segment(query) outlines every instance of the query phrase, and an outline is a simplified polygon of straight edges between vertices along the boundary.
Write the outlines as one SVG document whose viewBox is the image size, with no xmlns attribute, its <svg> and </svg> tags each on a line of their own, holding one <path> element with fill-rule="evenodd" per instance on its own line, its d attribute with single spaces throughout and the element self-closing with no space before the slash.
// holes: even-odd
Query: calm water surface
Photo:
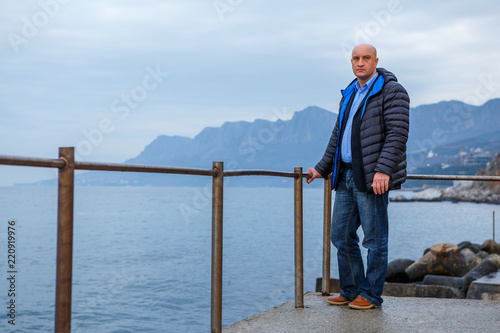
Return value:
<svg viewBox="0 0 500 333">
<path fill-rule="evenodd" d="M 75 191 L 74 250 L 72 332 L 208 332 L 210 326 L 211 210 L 211 189 L 208 183 L 206 188 L 138 187 L 78 187 Z M 246 188 L 226 187 L 224 194 L 223 326 L 228 325 L 294 298 L 293 257 L 293 190 L 289 188 Z M 52 332 L 54 326 L 57 187 L 14 187 L 0 189 L 0 231 L 0 248 L 5 249 L 1 262 L 2 274 L 7 277 L 7 222 L 14 218 L 16 222 L 16 280 L 16 326 L 10 325 L 5 315 L 0 317 L 0 332 Z M 492 212 L 499 206 L 467 203 L 445 203 L 393 203 L 389 204 L 390 222 L 389 260 L 400 258 L 419 259 L 426 247 L 441 242 L 457 243 L 466 240 L 477 243 L 492 238 Z M 315 279 L 321 275 L 322 227 L 322 189 L 306 187 L 304 191 L 304 272 L 305 290 L 315 290 Z M 5 314 L 9 299 L 7 278 L 2 278 L 0 289 Z M 338 277 L 335 255 L 332 249 L 332 277 Z M 393 192 L 408 195 L 412 193 Z"/>
</svg>

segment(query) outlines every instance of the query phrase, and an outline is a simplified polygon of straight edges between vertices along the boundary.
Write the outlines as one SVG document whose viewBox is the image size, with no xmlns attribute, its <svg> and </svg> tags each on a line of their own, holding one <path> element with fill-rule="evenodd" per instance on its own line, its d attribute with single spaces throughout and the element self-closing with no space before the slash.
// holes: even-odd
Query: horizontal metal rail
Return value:
<svg viewBox="0 0 500 333">
<path fill-rule="evenodd" d="M 431 180 L 446 180 L 457 181 L 461 180 L 466 181 L 500 181 L 500 176 L 477 176 L 455 175 L 421 175 L 411 174 L 407 176 L 407 179 Z"/>
<path fill-rule="evenodd" d="M 112 171 L 128 172 L 151 173 L 179 174 L 190 175 L 216 176 L 218 171 L 211 169 L 201 169 L 189 168 L 175 167 L 157 166 L 149 165 L 129 164 L 107 163 L 85 162 L 75 162 L 75 170 Z"/>
<path fill-rule="evenodd" d="M 0 155 L 0 165 L 26 166 L 38 167 L 57 168 L 61 168 L 59 169 L 65 168 L 67 162 L 63 159 L 50 159 L 36 158 L 20 157 L 14 156 Z"/>
<path fill-rule="evenodd" d="M 279 171 L 263 170 L 236 170 L 232 171 L 224 171 L 224 176 L 226 177 L 243 176 L 267 176 L 282 177 L 295 178 L 299 175 L 298 174 L 294 172 L 283 172 Z M 310 176 L 306 174 L 302 175 L 305 177 L 309 177 Z"/>
</svg>

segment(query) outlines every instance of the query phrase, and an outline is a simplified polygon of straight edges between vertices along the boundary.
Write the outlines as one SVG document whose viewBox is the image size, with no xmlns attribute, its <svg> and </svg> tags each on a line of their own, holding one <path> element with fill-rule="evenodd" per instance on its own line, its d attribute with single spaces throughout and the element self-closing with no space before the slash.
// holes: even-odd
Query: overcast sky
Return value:
<svg viewBox="0 0 500 333">
<path fill-rule="evenodd" d="M 206 126 L 219 126 L 226 121 L 290 118 L 294 112 L 314 105 L 336 112 L 340 92 L 353 78 L 349 61 L 350 49 L 359 42 L 370 42 L 378 48 L 379 66 L 394 72 L 410 94 L 412 107 L 447 100 L 458 100 L 473 104 L 482 104 L 492 98 L 500 98 L 500 3 L 496 0 L 457 1 L 399 0 L 342 2 L 327 0 L 304 1 L 294 0 L 114 0 L 87 1 L 69 0 L 25 0 L 0 2 L 0 115 L 0 154 L 5 155 L 57 158 L 59 146 L 76 146 L 77 160 L 120 162 L 137 155 L 160 134 L 193 137 Z M 0 186 L 54 177 L 57 171 L 0 166 Z"/>
</svg>

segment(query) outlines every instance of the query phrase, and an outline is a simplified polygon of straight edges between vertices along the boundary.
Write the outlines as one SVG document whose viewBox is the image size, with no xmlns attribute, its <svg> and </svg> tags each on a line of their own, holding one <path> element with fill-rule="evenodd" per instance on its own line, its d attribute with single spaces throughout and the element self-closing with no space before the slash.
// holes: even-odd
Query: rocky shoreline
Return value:
<svg viewBox="0 0 500 333">
<path fill-rule="evenodd" d="M 456 245 L 447 243 L 437 244 L 425 250 L 423 256 L 417 261 L 406 259 L 398 259 L 389 263 L 384 294 L 390 296 L 401 296 L 449 298 L 490 299 L 500 300 L 500 285 L 486 293 L 482 291 L 478 293 L 473 282 L 486 276 L 496 277 L 500 267 L 500 245 L 492 240 L 487 240 L 481 245 L 465 241 Z"/>
<path fill-rule="evenodd" d="M 459 202 L 487 203 L 488 204 L 500 204 L 500 194 L 495 194 L 488 191 L 479 191 L 471 190 L 470 187 L 463 187 L 460 185 L 455 187 L 451 187 L 443 190 L 435 188 L 426 189 L 417 193 L 412 197 L 408 198 L 402 195 L 395 196 L 390 199 L 391 202 L 437 202 L 448 201 L 456 203 Z"/>
<path fill-rule="evenodd" d="M 494 181 L 476 181 L 472 182 L 463 182 L 443 190 L 436 188 L 429 188 L 417 193 L 411 198 L 407 198 L 401 195 L 391 198 L 391 201 L 398 202 L 405 202 L 420 201 L 431 202 L 435 201 L 468 202 L 496 204 L 500 204 L 500 182 Z M 500 154 L 496 154 L 495 158 L 477 173 L 476 176 L 500 176 Z"/>
</svg>

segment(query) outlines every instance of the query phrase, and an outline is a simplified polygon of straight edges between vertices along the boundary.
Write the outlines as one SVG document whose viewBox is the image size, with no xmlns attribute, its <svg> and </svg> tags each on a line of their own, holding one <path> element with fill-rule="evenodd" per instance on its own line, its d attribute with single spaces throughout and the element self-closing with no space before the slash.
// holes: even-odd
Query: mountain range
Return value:
<svg viewBox="0 0 500 333">
<path fill-rule="evenodd" d="M 480 148 L 484 152 L 491 152 L 491 160 L 495 153 L 500 151 L 500 99 L 493 99 L 480 106 L 474 106 L 456 101 L 442 102 L 434 104 L 419 106 L 410 110 L 410 135 L 408 143 L 409 163 L 411 168 L 440 163 L 453 163 L 453 158 L 457 159 L 461 153 L 464 157 Z"/>
<path fill-rule="evenodd" d="M 260 169 L 290 171 L 299 166 L 304 167 L 304 172 L 318 162 L 324 152 L 338 114 L 315 106 L 310 106 L 303 110 L 295 112 L 291 119 L 272 121 L 264 120 L 228 122 L 219 127 L 207 127 L 193 138 L 163 135 L 157 137 L 137 156 L 125 161 L 126 163 L 210 169 L 213 161 L 224 161 L 226 170 L 251 169 Z M 456 101 L 450 101 L 416 107 L 410 109 L 410 135 L 408 143 L 409 167 L 410 171 L 421 166 L 438 163 L 450 163 L 460 155 L 480 149 L 489 151 L 493 154 L 500 152 L 500 99 L 493 99 L 480 106 L 474 106 Z M 76 175 L 77 185 L 170 185 L 175 186 L 207 184 L 210 180 L 205 177 L 93 171 Z M 283 183 L 292 183 L 288 180 L 268 177 L 239 177 L 235 184 L 245 186 L 279 185 Z"/>
</svg>

